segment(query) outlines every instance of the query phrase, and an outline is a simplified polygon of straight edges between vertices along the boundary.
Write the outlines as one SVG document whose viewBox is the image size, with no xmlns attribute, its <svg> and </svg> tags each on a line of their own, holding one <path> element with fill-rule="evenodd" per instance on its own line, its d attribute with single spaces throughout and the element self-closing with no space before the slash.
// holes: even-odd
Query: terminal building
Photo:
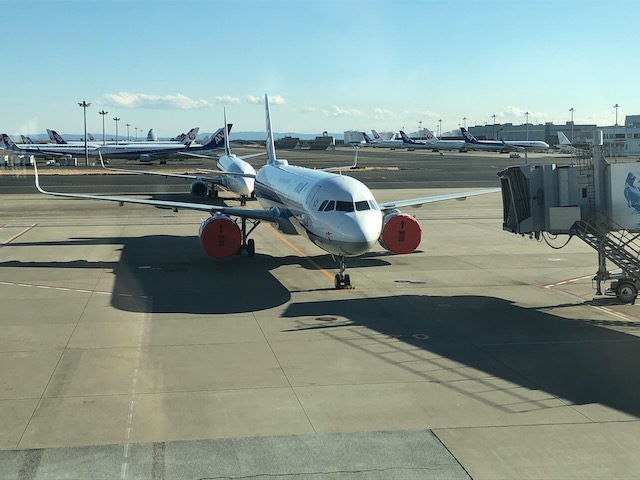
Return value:
<svg viewBox="0 0 640 480">
<path fill-rule="evenodd" d="M 553 147 L 559 143 L 558 132 L 562 132 L 574 144 L 592 144 L 597 130 L 601 130 L 603 134 L 603 149 L 606 156 L 640 156 L 640 115 L 626 115 L 624 124 L 602 127 L 595 124 L 579 124 L 569 121 L 561 125 L 550 122 L 536 125 L 532 124 L 525 124 L 515 125 L 511 123 L 478 125 L 468 127 L 469 132 L 479 140 L 537 140 L 544 141 Z M 442 139 L 463 139 L 459 129 L 451 132 L 446 132 L 442 135 Z M 418 133 L 411 135 L 419 137 Z"/>
</svg>

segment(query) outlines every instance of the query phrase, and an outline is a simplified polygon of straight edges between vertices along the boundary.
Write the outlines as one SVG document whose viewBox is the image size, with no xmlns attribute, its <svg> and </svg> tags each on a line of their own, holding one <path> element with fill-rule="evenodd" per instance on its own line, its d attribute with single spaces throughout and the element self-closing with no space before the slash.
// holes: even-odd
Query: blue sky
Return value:
<svg viewBox="0 0 640 480">
<path fill-rule="evenodd" d="M 640 114 L 640 96 L 637 92 L 638 64 L 634 45 L 640 13 L 640 2 L 633 0 L 592 1 L 588 0 L 395 0 L 303 0 L 115 1 L 87 0 L 65 1 L 1 1 L 3 22 L 1 29 L 5 54 L 0 129 L 11 134 L 44 133 L 45 127 L 64 132 L 82 132 L 82 99 L 93 104 L 87 111 L 88 131 L 101 135 L 102 118 L 97 111 L 107 110 L 106 132 L 115 131 L 113 117 L 120 117 L 119 133 L 126 132 L 126 123 L 145 131 L 153 127 L 160 136 L 174 135 L 195 126 L 210 132 L 222 125 L 223 106 L 236 131 L 264 131 L 263 94 L 272 96 L 272 121 L 277 132 L 321 133 L 349 130 L 417 130 L 419 123 L 435 130 L 441 118 L 443 131 L 455 128 L 467 117 L 467 125 L 501 122 L 523 123 L 526 110 L 532 123 L 569 121 L 572 106 L 576 123 L 614 124 L 616 103 L 621 124 L 625 114 Z"/>
</svg>

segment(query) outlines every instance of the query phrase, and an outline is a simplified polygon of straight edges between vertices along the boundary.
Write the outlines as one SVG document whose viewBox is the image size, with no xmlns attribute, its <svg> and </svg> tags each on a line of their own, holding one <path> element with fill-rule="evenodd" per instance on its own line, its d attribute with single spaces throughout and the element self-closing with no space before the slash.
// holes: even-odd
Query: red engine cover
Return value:
<svg viewBox="0 0 640 480">
<path fill-rule="evenodd" d="M 388 215 L 383 221 L 382 232 L 380 238 L 380 244 L 386 249 L 397 254 L 404 254 L 412 252 L 417 248 L 421 241 L 422 235 L 421 227 L 416 219 L 410 215 L 399 213 Z"/>
<path fill-rule="evenodd" d="M 216 258 L 225 258 L 236 254 L 241 247 L 242 237 L 240 229 L 229 217 L 219 215 L 211 217 L 204 221 L 200 227 L 199 234 L 200 245 L 207 255 Z"/>
</svg>

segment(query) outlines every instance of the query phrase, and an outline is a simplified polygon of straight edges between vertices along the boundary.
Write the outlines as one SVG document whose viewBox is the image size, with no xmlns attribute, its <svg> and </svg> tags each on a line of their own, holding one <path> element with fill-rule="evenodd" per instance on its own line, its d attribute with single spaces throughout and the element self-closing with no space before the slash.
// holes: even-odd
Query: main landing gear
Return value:
<svg viewBox="0 0 640 480">
<path fill-rule="evenodd" d="M 338 274 L 335 275 L 334 279 L 334 283 L 335 289 L 348 289 L 352 288 L 349 275 L 345 273 L 346 269 L 345 262 L 345 257 L 340 255 L 339 261 L 340 267 L 339 265 L 340 270 Z"/>
<path fill-rule="evenodd" d="M 242 243 L 236 255 L 241 255 L 242 251 L 246 251 L 249 257 L 255 257 L 255 243 L 254 239 L 248 239 L 249 234 L 260 224 L 260 220 L 253 220 L 245 218 L 241 218 L 241 227 L 240 227 L 242 239 Z M 251 228 L 247 232 L 247 222 L 252 223 Z"/>
</svg>

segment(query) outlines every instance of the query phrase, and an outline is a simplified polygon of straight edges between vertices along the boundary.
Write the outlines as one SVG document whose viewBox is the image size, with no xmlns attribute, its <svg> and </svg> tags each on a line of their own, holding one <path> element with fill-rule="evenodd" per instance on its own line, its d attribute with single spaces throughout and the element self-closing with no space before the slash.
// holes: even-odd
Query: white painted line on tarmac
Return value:
<svg viewBox="0 0 640 480">
<path fill-rule="evenodd" d="M 0 243 L 0 249 L 4 246 L 9 244 L 22 235 L 26 233 L 38 225 L 36 224 L 32 224 L 32 225 L 23 230 L 15 235 L 5 242 Z"/>
</svg>

